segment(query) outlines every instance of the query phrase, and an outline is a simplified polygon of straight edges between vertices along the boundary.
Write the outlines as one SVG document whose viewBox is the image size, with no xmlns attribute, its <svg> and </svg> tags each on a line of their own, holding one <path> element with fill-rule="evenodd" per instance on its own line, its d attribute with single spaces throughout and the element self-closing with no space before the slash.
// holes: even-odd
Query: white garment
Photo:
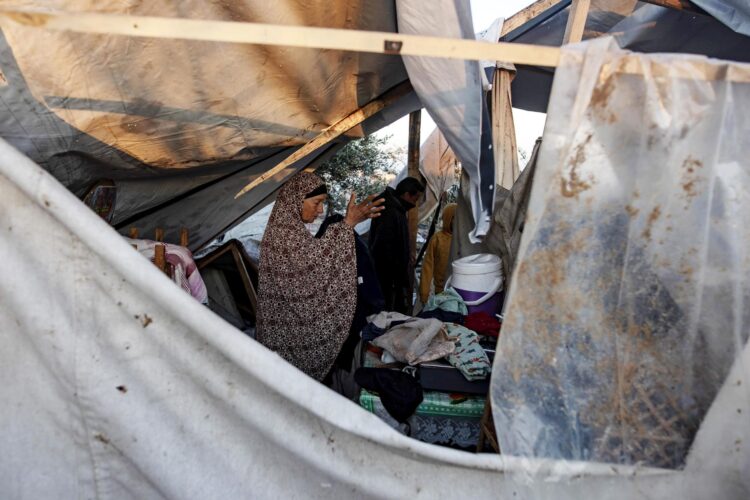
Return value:
<svg viewBox="0 0 750 500">
<path fill-rule="evenodd" d="M 443 322 L 430 317 L 429 319 L 415 319 L 394 327 L 381 336 L 373 340 L 373 344 L 386 350 L 399 361 L 413 365 L 441 358 L 453 352 L 455 348 L 455 339 L 447 336 Z"/>
</svg>

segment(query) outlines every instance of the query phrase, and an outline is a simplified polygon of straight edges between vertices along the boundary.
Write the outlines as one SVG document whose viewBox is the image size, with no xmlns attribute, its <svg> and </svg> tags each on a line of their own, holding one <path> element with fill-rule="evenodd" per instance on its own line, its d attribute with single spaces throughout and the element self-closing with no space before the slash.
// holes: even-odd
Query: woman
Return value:
<svg viewBox="0 0 750 500">
<path fill-rule="evenodd" d="M 347 337 L 354 314 L 357 296 L 355 243 L 353 229 L 357 223 L 380 215 L 382 200 L 373 201 L 371 196 L 357 205 L 352 194 L 344 221 L 329 226 L 322 238 L 314 238 L 303 224 L 312 222 L 322 213 L 327 194 L 326 186 L 319 177 L 311 173 L 302 172 L 293 177 L 280 191 L 261 244 L 258 309 L 257 340 L 315 379 L 322 380 L 327 374 Z"/>
</svg>

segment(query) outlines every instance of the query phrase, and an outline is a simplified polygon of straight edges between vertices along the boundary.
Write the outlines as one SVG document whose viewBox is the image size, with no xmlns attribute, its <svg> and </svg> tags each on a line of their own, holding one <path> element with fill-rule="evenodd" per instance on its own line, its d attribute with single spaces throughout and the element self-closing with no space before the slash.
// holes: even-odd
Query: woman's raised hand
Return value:
<svg viewBox="0 0 750 500">
<path fill-rule="evenodd" d="M 374 201 L 375 195 L 371 195 L 365 198 L 361 203 L 357 204 L 354 193 L 352 194 L 349 201 L 345 218 L 343 222 L 352 228 L 353 228 L 362 221 L 380 216 L 380 212 L 386 207 L 381 206 L 385 201 L 382 197 Z"/>
</svg>

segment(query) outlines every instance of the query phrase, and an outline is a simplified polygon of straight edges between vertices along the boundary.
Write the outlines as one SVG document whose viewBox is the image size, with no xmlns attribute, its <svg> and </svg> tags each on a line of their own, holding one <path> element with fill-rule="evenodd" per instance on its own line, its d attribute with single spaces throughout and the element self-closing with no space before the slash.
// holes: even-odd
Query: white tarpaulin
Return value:
<svg viewBox="0 0 750 500">
<path fill-rule="evenodd" d="M 494 366 L 491 391 L 498 438 L 504 451 L 515 455 L 621 463 L 639 463 L 695 471 L 705 425 L 721 391 L 734 393 L 734 405 L 725 409 L 732 418 L 724 431 L 732 439 L 716 458 L 738 473 L 734 486 L 746 496 L 750 493 L 750 471 L 747 406 L 750 396 L 747 338 L 750 331 L 750 154 L 748 107 L 750 103 L 750 66 L 685 55 L 645 55 L 618 50 L 613 40 L 602 39 L 565 50 L 557 72 L 521 245 Z"/>
<path fill-rule="evenodd" d="M 750 426 L 744 425 L 750 409 L 748 394 L 750 351 L 745 348 L 701 425 L 684 472 L 588 462 L 471 454 L 423 444 L 402 436 L 370 414 L 312 380 L 201 306 L 137 253 L 120 236 L 45 171 L 0 140 L 0 380 L 0 497 L 15 499 L 64 498 L 346 498 L 358 497 L 433 498 L 441 497 L 574 499 L 583 498 L 746 498 L 748 493 Z"/>
<path fill-rule="evenodd" d="M 408 56 L 403 58 L 409 77 L 421 100 L 461 163 L 470 180 L 469 190 L 473 220 L 469 237 L 472 242 L 480 242 L 489 229 L 494 203 L 495 176 L 490 132 L 488 109 L 483 104 L 483 69 L 479 61 Z M 475 39 L 471 19 L 471 9 L 468 1 L 441 0 L 430 4 L 428 9 L 421 0 L 397 0 L 398 29 L 400 33 L 417 34 L 469 39 Z"/>
</svg>

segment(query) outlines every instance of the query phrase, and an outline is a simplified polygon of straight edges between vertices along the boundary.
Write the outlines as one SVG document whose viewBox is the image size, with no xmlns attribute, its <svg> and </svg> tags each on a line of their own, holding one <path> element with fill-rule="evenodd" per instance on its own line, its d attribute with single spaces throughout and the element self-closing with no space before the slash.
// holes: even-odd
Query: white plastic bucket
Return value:
<svg viewBox="0 0 750 500">
<path fill-rule="evenodd" d="M 469 313 L 483 311 L 493 316 L 499 309 L 503 284 L 502 260 L 498 256 L 491 254 L 477 254 L 455 260 L 452 264 L 452 274 L 445 286 L 451 286 L 461 295 L 468 307 Z"/>
</svg>

